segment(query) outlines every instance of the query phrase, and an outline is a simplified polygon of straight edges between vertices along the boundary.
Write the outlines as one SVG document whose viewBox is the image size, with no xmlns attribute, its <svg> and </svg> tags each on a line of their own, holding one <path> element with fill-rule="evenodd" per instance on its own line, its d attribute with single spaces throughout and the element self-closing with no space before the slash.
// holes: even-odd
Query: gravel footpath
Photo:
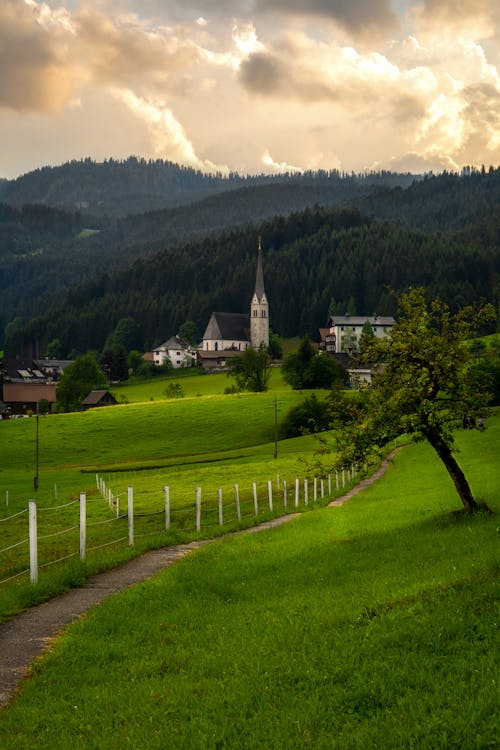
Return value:
<svg viewBox="0 0 500 750">
<path fill-rule="evenodd" d="M 213 540 L 202 540 L 148 552 L 118 567 L 91 577 L 83 587 L 73 589 L 42 604 L 31 608 L 0 626 L 0 707 L 7 706 L 21 681 L 27 674 L 32 661 L 50 647 L 51 642 L 57 637 L 65 626 L 79 618 L 91 608 L 113 594 L 152 577 L 192 551 L 201 547 Z M 234 534 L 254 532 L 278 526 L 299 515 L 290 514 Z"/>
</svg>

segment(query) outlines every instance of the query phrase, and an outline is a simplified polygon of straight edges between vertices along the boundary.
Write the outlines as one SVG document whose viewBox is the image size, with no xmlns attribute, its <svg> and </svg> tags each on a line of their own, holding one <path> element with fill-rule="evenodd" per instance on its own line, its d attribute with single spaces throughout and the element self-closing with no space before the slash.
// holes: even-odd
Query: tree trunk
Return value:
<svg viewBox="0 0 500 750">
<path fill-rule="evenodd" d="M 469 514 L 479 510 L 479 506 L 474 499 L 468 482 L 462 470 L 455 459 L 450 448 L 441 435 L 436 429 L 430 428 L 424 431 L 425 436 L 444 464 L 454 484 L 464 508 Z"/>
</svg>

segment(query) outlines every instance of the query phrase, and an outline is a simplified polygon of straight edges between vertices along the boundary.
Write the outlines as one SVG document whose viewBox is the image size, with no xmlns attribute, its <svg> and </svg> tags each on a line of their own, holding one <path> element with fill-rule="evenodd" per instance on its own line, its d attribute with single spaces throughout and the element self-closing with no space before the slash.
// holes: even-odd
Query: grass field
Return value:
<svg viewBox="0 0 500 750">
<path fill-rule="evenodd" d="M 320 508 L 276 530 L 213 542 L 153 579 L 107 601 L 71 628 L 34 667 L 33 676 L 0 721 L 0 746 L 6 750 L 36 748 L 149 748 L 312 748 L 348 750 L 352 748 L 492 748 L 498 746 L 498 610 L 494 579 L 498 564 L 498 519 L 485 513 L 469 519 L 453 512 L 460 506 L 451 483 L 426 443 L 404 448 L 382 480 L 340 508 Z M 490 418 L 486 432 L 459 432 L 460 459 L 477 495 L 498 513 L 500 509 L 500 419 Z"/>
<path fill-rule="evenodd" d="M 304 395 L 287 390 L 270 393 L 196 397 L 131 404 L 79 413 L 55 415 L 39 419 L 39 491 L 33 491 L 36 419 L 0 421 L 0 550 L 10 549 L 0 554 L 0 580 L 1 584 L 0 620 L 32 603 L 82 581 L 87 574 L 119 562 L 149 547 L 184 541 L 196 536 L 195 502 L 198 485 L 203 489 L 203 514 L 200 534 L 206 536 L 255 523 L 252 496 L 252 482 L 258 484 L 259 519 L 263 521 L 268 480 L 282 493 L 283 479 L 291 483 L 306 472 L 301 458 L 315 449 L 315 441 L 309 437 L 279 442 L 278 459 L 274 459 L 274 408 L 276 396 L 279 418 Z M 28 499 L 36 497 L 38 512 L 39 562 L 42 567 L 39 585 L 32 587 L 28 580 Z M 88 549 L 92 552 L 83 566 L 78 562 L 79 516 L 78 498 L 81 491 L 87 494 L 87 518 L 89 525 Z M 126 494 L 128 485 L 134 488 L 135 513 L 157 515 L 136 520 L 135 549 L 127 548 Z M 168 533 L 162 516 L 165 484 L 171 488 L 172 526 Z M 102 476 L 117 498 L 112 508 L 97 491 L 96 474 Z M 219 487 L 224 493 L 224 527 L 220 529 L 217 508 Z M 242 518 L 239 522 L 234 499 L 236 483 L 240 489 Z M 59 571 L 45 566 L 72 555 Z M 275 503 L 271 516 L 286 513 L 283 502 Z M 121 517 L 110 526 L 117 512 Z M 212 380 L 210 376 L 191 380 Z M 112 541 L 114 546 L 101 548 Z"/>
</svg>

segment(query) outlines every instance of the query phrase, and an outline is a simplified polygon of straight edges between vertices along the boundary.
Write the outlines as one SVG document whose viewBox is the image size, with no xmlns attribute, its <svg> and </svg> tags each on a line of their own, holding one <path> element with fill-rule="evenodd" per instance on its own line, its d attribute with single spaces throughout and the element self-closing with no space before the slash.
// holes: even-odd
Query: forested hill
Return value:
<svg viewBox="0 0 500 750">
<path fill-rule="evenodd" d="M 248 310 L 254 282 L 258 232 L 263 236 L 265 285 L 270 304 L 272 329 L 285 336 L 309 333 L 316 338 L 318 327 L 324 325 L 330 311 L 389 314 L 395 312 L 395 299 L 391 289 L 397 294 L 410 285 L 424 285 L 432 296 L 440 295 L 455 308 L 483 299 L 498 302 L 498 276 L 500 272 L 500 247 L 481 244 L 457 233 L 427 233 L 365 218 L 356 210 L 334 211 L 317 207 L 286 217 L 277 217 L 255 228 L 226 233 L 215 238 L 211 237 L 137 261 L 129 268 L 111 276 L 105 274 L 70 291 L 63 302 L 27 324 L 10 325 L 5 349 L 8 354 L 42 355 L 49 341 L 59 339 L 66 354 L 72 351 L 101 350 L 108 335 L 122 318 L 129 316 L 135 320 L 141 333 L 140 347 L 147 350 L 175 333 L 184 321 L 193 320 L 202 332 L 213 310 L 244 312 Z"/>
<path fill-rule="evenodd" d="M 386 187 L 407 186 L 417 179 L 415 175 L 380 172 L 357 175 L 323 170 L 301 174 L 284 174 L 270 175 L 208 174 L 164 160 L 148 160 L 130 157 L 123 161 L 110 159 L 101 163 L 89 159 L 75 160 L 56 167 L 46 167 L 32 171 L 12 181 L 0 182 L 0 200 L 17 207 L 37 203 L 72 211 L 76 210 L 93 215 L 119 217 L 188 204 L 212 195 L 244 187 L 285 184 L 306 185 L 314 184 L 317 190 L 323 187 L 338 190 L 339 198 L 363 191 L 367 185 L 382 185 Z"/>
<path fill-rule="evenodd" d="M 460 175 L 449 173 L 433 176 L 426 176 L 422 181 L 415 181 L 405 189 L 398 187 L 391 189 L 384 187 L 365 192 L 362 196 L 356 197 L 352 201 L 364 214 L 395 221 L 409 227 L 432 231 L 454 230 L 483 223 L 488 224 L 495 213 L 500 205 L 500 168 L 491 168 L 478 171 L 467 170 Z"/>
</svg>

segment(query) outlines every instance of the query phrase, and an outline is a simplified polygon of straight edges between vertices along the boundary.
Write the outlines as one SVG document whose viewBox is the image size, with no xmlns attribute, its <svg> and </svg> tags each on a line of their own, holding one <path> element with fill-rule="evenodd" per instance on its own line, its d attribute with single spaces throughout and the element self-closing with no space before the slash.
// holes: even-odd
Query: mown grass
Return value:
<svg viewBox="0 0 500 750">
<path fill-rule="evenodd" d="M 252 482 L 259 483 L 259 519 L 287 512 L 283 502 L 278 504 L 278 482 L 288 477 L 289 484 L 305 472 L 299 458 L 316 447 L 312 437 L 279 443 L 278 459 L 274 459 L 274 400 L 276 395 L 280 416 L 304 395 L 285 391 L 277 393 L 197 397 L 121 406 L 75 414 L 47 416 L 39 419 L 39 491 L 33 491 L 35 447 L 35 419 L 0 422 L 1 457 L 0 478 L 0 547 L 1 551 L 25 539 L 24 543 L 0 554 L 0 581 L 10 580 L 1 584 L 0 620 L 69 586 L 79 584 L 86 575 L 115 564 L 150 547 L 166 545 L 200 536 L 211 536 L 256 523 L 252 498 Z M 71 555 L 64 571 L 41 568 L 40 582 L 35 588 L 28 583 L 28 519 L 27 512 L 28 499 L 36 497 L 38 509 L 39 560 L 41 567 Z M 134 503 L 136 515 L 135 550 L 127 550 L 127 520 L 124 516 L 111 525 L 104 523 L 114 518 L 118 508 L 109 506 L 97 491 L 95 474 L 103 475 L 115 494 L 122 514 L 126 512 L 127 486 L 134 486 Z M 88 553 L 86 565 L 79 565 L 79 511 L 77 502 L 80 492 L 87 493 Z M 172 530 L 166 533 L 163 512 L 165 484 L 171 487 Z M 203 488 L 202 532 L 196 532 L 195 498 L 197 485 Z M 268 480 L 275 482 L 275 505 L 271 514 L 265 510 Z M 224 492 L 224 526 L 220 529 L 217 508 L 219 486 Z M 235 504 L 235 484 L 240 485 L 242 518 L 239 522 Z M 97 552 L 97 548 L 108 542 L 118 545 Z M 24 511 L 20 516 L 2 523 L 2 519 Z M 146 513 L 157 513 L 150 517 L 139 516 Z"/>
<path fill-rule="evenodd" d="M 454 489 L 429 448 L 424 444 L 404 448 L 382 480 L 338 509 L 319 509 L 275 530 L 213 542 L 151 580 L 110 599 L 72 627 L 35 666 L 33 675 L 0 722 L 0 745 L 7 750 L 32 747 L 117 748 L 339 748 L 492 748 L 498 745 L 497 627 L 498 613 L 494 576 L 498 560 L 498 520 L 487 513 L 467 518 L 452 511 L 458 507 Z M 491 420 L 485 433 L 460 432 L 460 457 L 478 494 L 498 513 L 500 509 L 499 420 Z"/>
</svg>

